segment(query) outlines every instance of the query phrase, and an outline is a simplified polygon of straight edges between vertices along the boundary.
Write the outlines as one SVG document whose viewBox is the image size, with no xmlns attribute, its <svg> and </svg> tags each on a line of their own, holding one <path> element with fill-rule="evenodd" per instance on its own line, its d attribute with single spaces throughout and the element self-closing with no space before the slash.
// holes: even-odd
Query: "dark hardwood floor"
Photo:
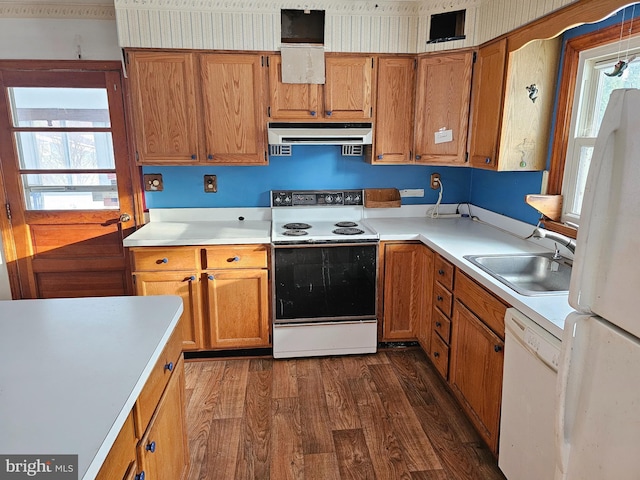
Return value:
<svg viewBox="0 0 640 480">
<path fill-rule="evenodd" d="M 190 480 L 261 479 L 285 480 L 380 479 L 434 480 L 455 479 L 504 479 L 494 458 L 478 437 L 422 351 L 417 348 L 384 350 L 372 355 L 282 360 L 268 358 L 204 360 L 186 362 L 187 423 L 191 461 Z"/>
</svg>

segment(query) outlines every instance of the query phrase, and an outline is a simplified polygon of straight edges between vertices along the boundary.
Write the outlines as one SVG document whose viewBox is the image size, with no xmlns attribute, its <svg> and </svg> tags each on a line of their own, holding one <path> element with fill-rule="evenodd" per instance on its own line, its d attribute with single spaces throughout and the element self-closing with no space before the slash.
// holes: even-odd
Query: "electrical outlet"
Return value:
<svg viewBox="0 0 640 480">
<path fill-rule="evenodd" d="M 207 193 L 216 193 L 217 191 L 217 176 L 215 175 L 204 175 L 204 191 Z"/>
<path fill-rule="evenodd" d="M 432 189 L 436 190 L 440 188 L 440 174 L 438 173 L 432 173 L 430 179 L 430 184 Z"/>
<path fill-rule="evenodd" d="M 146 191 L 163 191 L 163 180 L 161 174 L 143 174 L 144 190 Z"/>
</svg>

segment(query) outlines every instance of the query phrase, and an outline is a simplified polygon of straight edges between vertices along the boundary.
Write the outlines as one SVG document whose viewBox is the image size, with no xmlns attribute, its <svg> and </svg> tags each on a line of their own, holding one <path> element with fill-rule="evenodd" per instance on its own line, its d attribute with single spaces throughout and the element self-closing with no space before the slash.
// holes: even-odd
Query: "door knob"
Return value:
<svg viewBox="0 0 640 480">
<path fill-rule="evenodd" d="M 123 223 L 131 221 L 131 216 L 127 213 L 122 213 L 119 218 L 119 221 Z"/>
</svg>

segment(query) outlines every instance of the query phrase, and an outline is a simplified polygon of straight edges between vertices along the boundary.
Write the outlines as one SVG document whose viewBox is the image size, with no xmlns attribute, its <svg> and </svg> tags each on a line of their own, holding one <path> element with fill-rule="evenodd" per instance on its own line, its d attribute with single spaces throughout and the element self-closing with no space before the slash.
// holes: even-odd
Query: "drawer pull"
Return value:
<svg viewBox="0 0 640 480">
<path fill-rule="evenodd" d="M 445 270 L 439 269 L 438 272 L 439 275 L 442 276 L 443 276 L 445 272 L 443 271 Z"/>
<path fill-rule="evenodd" d="M 145 472 L 143 471 L 136 475 L 135 474 L 134 480 L 145 480 Z"/>
<path fill-rule="evenodd" d="M 145 446 L 145 450 L 154 453 L 156 449 L 156 442 L 154 441 L 152 441 Z"/>
<path fill-rule="evenodd" d="M 494 347 L 494 351 L 497 353 L 498 353 L 503 350 L 503 347 L 499 345 L 495 345 Z"/>
<path fill-rule="evenodd" d="M 214 275 L 210 274 L 206 277 L 210 280 L 213 281 L 215 279 Z"/>
<path fill-rule="evenodd" d="M 439 358 L 440 357 L 440 353 L 436 351 L 433 354 L 435 358 Z"/>
<path fill-rule="evenodd" d="M 234 256 L 236 257 L 229 258 L 228 261 L 229 262 L 236 262 L 240 261 L 240 257 L 238 256 Z"/>
<path fill-rule="evenodd" d="M 316 115 L 316 111 L 310 111 L 310 115 L 315 117 Z"/>
<path fill-rule="evenodd" d="M 443 302 L 443 297 L 439 295 L 437 297 L 437 301 L 441 302 L 442 300 Z"/>
<path fill-rule="evenodd" d="M 442 323 L 438 321 L 437 320 L 435 324 L 437 328 L 440 328 L 442 325 Z"/>
<path fill-rule="evenodd" d="M 160 259 L 155 263 L 160 264 L 167 264 L 169 260 L 165 256 L 165 258 Z"/>
<path fill-rule="evenodd" d="M 172 372 L 174 368 L 174 363 L 172 362 L 168 362 L 170 363 L 165 364 L 164 369 L 169 371 Z"/>
<path fill-rule="evenodd" d="M 191 276 L 187 278 L 186 277 L 186 281 L 190 281 L 192 282 L 196 280 L 196 276 L 194 275 Z"/>
</svg>

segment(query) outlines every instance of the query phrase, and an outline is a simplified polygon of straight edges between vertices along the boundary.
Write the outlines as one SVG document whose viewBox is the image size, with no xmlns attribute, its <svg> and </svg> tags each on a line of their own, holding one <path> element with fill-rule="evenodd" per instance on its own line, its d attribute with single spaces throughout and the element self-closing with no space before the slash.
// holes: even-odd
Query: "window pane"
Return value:
<svg viewBox="0 0 640 480">
<path fill-rule="evenodd" d="M 605 110 L 611 94 L 613 90 L 624 88 L 636 88 L 640 87 L 640 63 L 633 62 L 629 64 L 620 77 L 615 76 L 611 77 L 605 74 L 613 72 L 614 64 L 607 68 L 600 68 L 598 72 L 598 86 L 595 104 L 595 110 L 593 118 L 593 124 L 591 127 L 591 136 L 597 136 Z"/>
<path fill-rule="evenodd" d="M 583 198 L 586 185 L 587 177 L 588 172 L 594 148 L 593 146 L 582 146 L 580 149 L 579 163 L 576 178 L 576 186 L 574 194 L 572 213 L 576 215 L 580 215 Z"/>
<path fill-rule="evenodd" d="M 71 132 L 44 131 L 40 132 L 16 132 L 16 139 L 21 169 L 115 169 L 115 163 L 111 133 L 105 132 Z"/>
<path fill-rule="evenodd" d="M 9 89 L 12 106 L 13 125 L 20 127 L 59 127 L 77 127 L 81 128 L 92 127 L 110 127 L 107 93 L 105 89 L 83 88 L 51 88 L 15 87 Z"/>
<path fill-rule="evenodd" d="M 119 209 L 119 204 L 115 173 L 103 174 L 53 174 L 47 173 L 22 175 L 22 179 L 26 203 L 28 210 L 92 210 Z"/>
</svg>

